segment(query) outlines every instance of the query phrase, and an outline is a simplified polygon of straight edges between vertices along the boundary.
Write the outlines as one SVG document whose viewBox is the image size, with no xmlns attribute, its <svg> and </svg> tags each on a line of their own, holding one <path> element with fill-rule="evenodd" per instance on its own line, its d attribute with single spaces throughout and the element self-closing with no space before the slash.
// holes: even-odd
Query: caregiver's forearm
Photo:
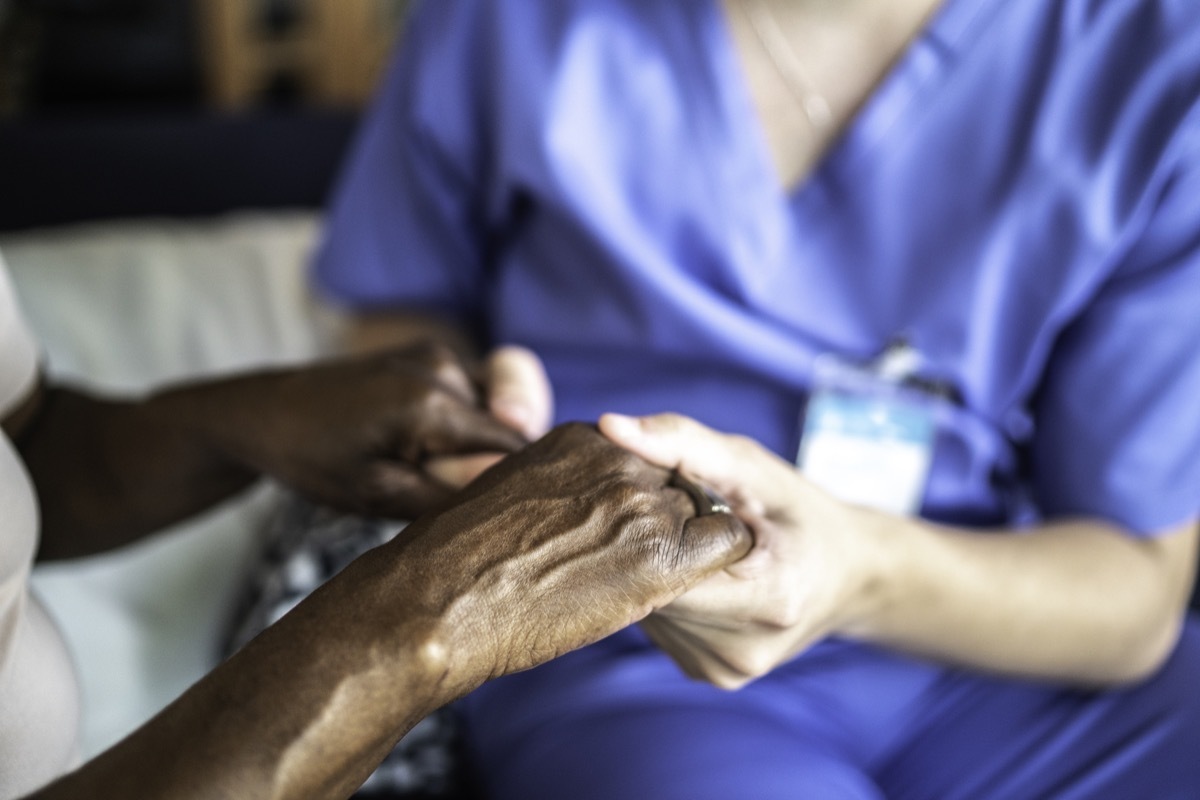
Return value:
<svg viewBox="0 0 1200 800">
<path fill-rule="evenodd" d="M 1133 681 L 1152 673 L 1173 650 L 1184 614 L 1196 559 L 1197 528 L 1193 522 L 1153 539 L 1138 539 L 1098 522 L 1086 520 L 1057 522 L 1030 531 L 991 535 L 940 527 L 918 520 L 905 520 L 871 514 L 883 565 L 866 613 L 850 624 L 849 634 L 940 660 L 989 671 L 1036 678 L 1102 685 Z"/>
</svg>

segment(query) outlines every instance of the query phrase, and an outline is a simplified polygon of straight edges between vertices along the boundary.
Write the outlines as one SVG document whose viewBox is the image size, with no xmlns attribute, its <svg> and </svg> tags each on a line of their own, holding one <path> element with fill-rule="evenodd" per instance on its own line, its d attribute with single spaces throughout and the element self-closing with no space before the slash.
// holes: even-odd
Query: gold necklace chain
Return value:
<svg viewBox="0 0 1200 800">
<path fill-rule="evenodd" d="M 768 57 L 812 127 L 818 130 L 824 129 L 832 122 L 833 114 L 829 103 L 823 95 L 811 87 L 813 83 L 803 64 L 780 27 L 769 7 L 761 0 L 754 0 L 744 6 L 752 28 Z"/>
</svg>

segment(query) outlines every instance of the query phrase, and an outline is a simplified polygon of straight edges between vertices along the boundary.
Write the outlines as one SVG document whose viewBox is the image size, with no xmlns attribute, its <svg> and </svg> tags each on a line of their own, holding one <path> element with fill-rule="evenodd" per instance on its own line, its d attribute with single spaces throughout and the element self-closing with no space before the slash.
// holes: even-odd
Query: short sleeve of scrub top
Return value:
<svg viewBox="0 0 1200 800">
<path fill-rule="evenodd" d="M 401 297 L 409 307 L 462 319 L 477 310 L 481 299 L 482 242 L 478 192 L 483 178 L 481 130 L 477 109 L 483 85 L 468 69 L 473 60 L 471 37 L 451 33 L 479 24 L 470 20 L 470 3 L 429 3 L 414 14 L 377 99 L 362 126 L 357 143 L 342 177 L 316 267 L 316 283 L 337 301 L 359 308 L 385 306 Z"/>
<path fill-rule="evenodd" d="M 1047 516 L 1097 516 L 1113 520 L 1139 533 L 1152 534 L 1195 519 L 1200 498 L 1200 278 L 1200 126 L 1191 125 L 1191 133 L 1178 141 L 1179 165 L 1164 178 L 1148 224 L 1117 269 L 1058 338 L 1036 400 L 1032 460 L 1039 505 Z"/>
</svg>

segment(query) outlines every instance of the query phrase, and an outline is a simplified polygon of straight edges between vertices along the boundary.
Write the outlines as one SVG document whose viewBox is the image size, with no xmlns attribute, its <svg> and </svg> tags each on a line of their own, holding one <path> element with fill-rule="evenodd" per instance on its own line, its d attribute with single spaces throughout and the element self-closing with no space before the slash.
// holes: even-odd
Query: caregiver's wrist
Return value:
<svg viewBox="0 0 1200 800">
<path fill-rule="evenodd" d="M 867 508 L 844 504 L 843 535 L 852 539 L 847 598 L 840 606 L 835 629 L 841 635 L 869 641 L 887 640 L 888 620 L 914 582 L 914 548 L 916 535 L 909 520 Z"/>
</svg>

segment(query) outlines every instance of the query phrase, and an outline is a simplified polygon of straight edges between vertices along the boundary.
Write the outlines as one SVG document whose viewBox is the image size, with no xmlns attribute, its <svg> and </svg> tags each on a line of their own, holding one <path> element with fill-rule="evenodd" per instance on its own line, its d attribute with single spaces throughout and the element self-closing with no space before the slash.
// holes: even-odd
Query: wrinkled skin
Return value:
<svg viewBox="0 0 1200 800">
<path fill-rule="evenodd" d="M 455 506 L 426 524 L 418 524 L 405 549 L 411 559 L 431 566 L 447 580 L 435 593 L 462 592 L 469 583 L 471 604 L 432 600 L 435 606 L 447 608 L 450 640 L 474 644 L 450 650 L 482 658 L 480 643 L 488 643 L 495 662 L 481 674 L 490 677 L 530 667 L 625 627 L 661 606 L 730 553 L 742 554 L 751 546 L 748 530 L 730 515 L 695 516 L 694 503 L 684 491 L 667 485 L 671 474 L 608 442 L 593 427 L 575 424 L 558 427 L 546 437 L 493 467 L 455 498 Z M 463 529 L 483 532 L 469 537 L 455 534 Z M 489 613 L 479 615 L 480 603 Z"/>
<path fill-rule="evenodd" d="M 38 799 L 95 797 L 184 798 L 213 797 L 332 798 L 349 796 L 400 737 L 427 713 L 491 678 L 534 666 L 629 625 L 745 555 L 751 548 L 750 532 L 730 514 L 697 517 L 685 492 L 667 486 L 669 474 L 605 440 L 593 427 L 568 424 L 499 463 L 455 498 L 453 506 L 415 521 L 395 540 L 360 557 L 128 739 L 37 795 Z"/>
</svg>

